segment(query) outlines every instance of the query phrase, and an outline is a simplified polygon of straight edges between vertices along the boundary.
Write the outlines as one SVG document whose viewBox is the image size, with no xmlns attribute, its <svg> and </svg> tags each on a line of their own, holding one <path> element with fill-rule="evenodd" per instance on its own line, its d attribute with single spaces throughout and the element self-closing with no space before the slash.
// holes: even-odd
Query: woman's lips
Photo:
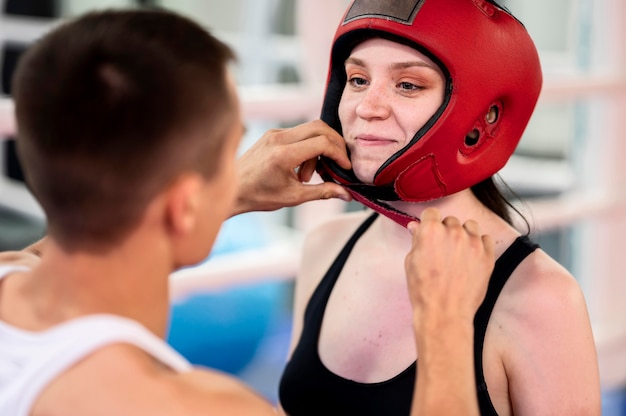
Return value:
<svg viewBox="0 0 626 416">
<path fill-rule="evenodd" d="M 383 146 L 393 144 L 397 142 L 395 140 L 377 136 L 367 135 L 363 135 L 361 136 L 357 136 L 355 141 L 362 146 Z"/>
</svg>

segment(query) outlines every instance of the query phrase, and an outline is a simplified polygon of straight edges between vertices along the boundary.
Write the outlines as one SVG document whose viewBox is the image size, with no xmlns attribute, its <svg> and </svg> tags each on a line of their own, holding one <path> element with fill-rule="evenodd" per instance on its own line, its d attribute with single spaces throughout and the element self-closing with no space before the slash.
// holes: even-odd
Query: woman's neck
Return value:
<svg viewBox="0 0 626 416">
<path fill-rule="evenodd" d="M 449 216 L 455 216 L 463 223 L 469 220 L 475 220 L 479 225 L 482 233 L 491 235 L 496 244 L 496 255 L 501 254 L 520 234 L 517 230 L 479 201 L 470 189 L 468 189 L 432 201 L 417 203 L 412 202 L 396 201 L 389 203 L 394 208 L 419 219 L 424 210 L 429 207 L 435 207 L 441 212 L 442 218 Z M 409 232 L 402 232 L 403 227 L 386 218 L 382 225 L 385 229 L 387 234 L 391 236 L 395 235 L 402 236 Z"/>
</svg>

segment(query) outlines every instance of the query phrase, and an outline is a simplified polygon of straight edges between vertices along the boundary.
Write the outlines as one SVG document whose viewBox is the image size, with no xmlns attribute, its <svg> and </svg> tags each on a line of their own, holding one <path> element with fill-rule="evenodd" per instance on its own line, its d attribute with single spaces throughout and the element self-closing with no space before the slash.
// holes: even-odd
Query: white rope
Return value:
<svg viewBox="0 0 626 416">
<path fill-rule="evenodd" d="M 16 130 L 15 120 L 14 113 L 14 106 L 12 100 L 8 98 L 0 98 L 0 140 L 4 139 L 15 134 Z"/>
</svg>

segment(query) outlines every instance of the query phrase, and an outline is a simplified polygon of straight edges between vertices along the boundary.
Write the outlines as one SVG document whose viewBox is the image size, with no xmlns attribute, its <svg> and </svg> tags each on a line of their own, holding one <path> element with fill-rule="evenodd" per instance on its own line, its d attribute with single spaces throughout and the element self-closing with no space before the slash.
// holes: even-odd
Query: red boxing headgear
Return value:
<svg viewBox="0 0 626 416">
<path fill-rule="evenodd" d="M 442 105 L 405 147 L 390 157 L 377 171 L 373 185 L 362 184 L 351 171 L 345 170 L 323 156 L 318 163 L 318 171 L 324 179 L 344 185 L 356 199 L 404 225 L 413 218 L 395 210 L 384 202 L 397 200 L 421 202 L 443 197 L 475 185 L 498 172 L 514 152 L 536 104 L 542 83 L 541 69 L 536 47 L 523 25 L 507 12 L 485 0 L 355 0 L 348 9 L 336 33 L 333 45 L 327 87 L 321 118 L 341 134 L 341 127 L 338 115 L 338 107 L 346 81 L 344 62 L 357 44 L 372 37 L 381 37 L 412 46 L 438 63 L 447 78 L 446 94 Z"/>
</svg>

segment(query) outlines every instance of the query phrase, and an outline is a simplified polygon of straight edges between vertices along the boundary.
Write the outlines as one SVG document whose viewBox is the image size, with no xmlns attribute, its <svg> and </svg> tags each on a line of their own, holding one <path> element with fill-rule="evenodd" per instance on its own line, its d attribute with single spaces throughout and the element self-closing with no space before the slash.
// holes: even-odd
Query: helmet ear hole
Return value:
<svg viewBox="0 0 626 416">
<path fill-rule="evenodd" d="M 499 109 L 497 105 L 492 105 L 494 106 L 491 106 L 488 112 L 485 117 L 486 122 L 489 124 L 493 124 L 497 122 L 499 118 Z"/>
<path fill-rule="evenodd" d="M 478 143 L 480 136 L 478 129 L 474 129 L 468 133 L 465 138 L 465 145 L 470 147 L 475 145 Z"/>
</svg>

